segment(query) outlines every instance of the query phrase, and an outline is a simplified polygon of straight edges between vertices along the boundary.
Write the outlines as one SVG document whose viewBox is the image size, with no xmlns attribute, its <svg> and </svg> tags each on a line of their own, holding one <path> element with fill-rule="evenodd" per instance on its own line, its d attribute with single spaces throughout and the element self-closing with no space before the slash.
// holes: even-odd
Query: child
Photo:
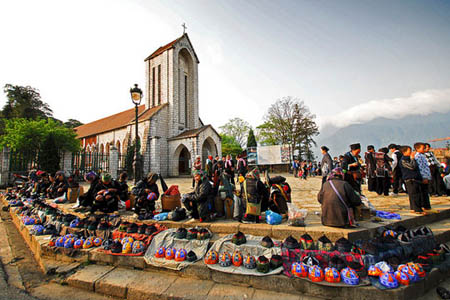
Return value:
<svg viewBox="0 0 450 300">
<path fill-rule="evenodd" d="M 431 210 L 430 200 L 429 195 L 428 185 L 431 179 L 431 174 L 425 154 L 425 143 L 414 143 L 415 152 L 413 152 L 416 161 L 422 178 L 422 181 L 420 185 L 421 195 L 422 208 L 425 210 Z"/>
<path fill-rule="evenodd" d="M 421 185 L 422 179 L 417 163 L 411 150 L 411 147 L 407 146 L 401 146 L 400 151 L 403 155 L 400 160 L 399 165 L 401 169 L 402 178 L 405 183 L 410 203 L 410 209 L 415 213 L 419 214 L 423 214 L 421 196 Z"/>
</svg>

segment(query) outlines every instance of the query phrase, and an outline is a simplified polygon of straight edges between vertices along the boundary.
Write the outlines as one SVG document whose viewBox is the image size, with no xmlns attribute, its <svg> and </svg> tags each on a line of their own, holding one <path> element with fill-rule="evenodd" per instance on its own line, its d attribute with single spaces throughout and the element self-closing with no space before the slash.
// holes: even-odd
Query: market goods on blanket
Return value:
<svg viewBox="0 0 450 300">
<path fill-rule="evenodd" d="M 151 224 L 150 226 L 149 224 L 145 230 L 145 234 L 147 235 L 151 235 L 156 232 L 158 231 L 158 230 L 154 224 Z"/>
<path fill-rule="evenodd" d="M 268 236 L 266 236 L 262 238 L 261 242 L 261 246 L 268 248 L 270 248 L 274 246 L 273 240 Z"/>
<path fill-rule="evenodd" d="M 317 242 L 317 248 L 318 250 L 330 252 L 333 251 L 333 247 L 334 249 L 332 242 L 324 235 L 320 237 Z"/>
<path fill-rule="evenodd" d="M 138 225 L 134 223 L 133 223 L 129 224 L 129 225 L 126 231 L 126 232 L 131 234 L 133 233 L 137 233 L 138 229 Z"/>
<path fill-rule="evenodd" d="M 285 247 L 289 249 L 296 249 L 300 248 L 300 245 L 296 239 L 290 235 L 283 241 L 284 248 Z"/>
<path fill-rule="evenodd" d="M 132 252 L 133 254 L 137 254 L 142 253 L 145 251 L 145 244 L 141 241 L 134 241 L 133 243 Z"/>
<path fill-rule="evenodd" d="M 198 230 L 196 228 L 192 228 L 188 230 L 186 238 L 189 240 L 196 239 L 197 239 Z"/>
<path fill-rule="evenodd" d="M 129 241 L 128 241 L 124 243 L 123 242 L 122 250 L 122 254 L 128 254 L 132 253 L 132 247 L 133 243 Z"/>
<path fill-rule="evenodd" d="M 232 264 L 231 260 L 231 256 L 228 252 L 224 251 L 220 256 L 219 260 L 219 264 L 223 267 L 228 267 Z"/>
<path fill-rule="evenodd" d="M 56 243 L 55 241 L 55 246 L 58 247 L 64 247 L 65 239 L 66 238 L 62 236 L 62 237 L 57 238 Z"/>
<path fill-rule="evenodd" d="M 303 277 L 303 278 L 308 276 L 308 266 L 300 262 L 294 262 L 291 266 L 291 272 L 294 276 L 299 277 Z"/>
<path fill-rule="evenodd" d="M 356 272 L 352 269 L 347 267 L 347 268 L 342 269 L 341 274 L 341 278 L 343 282 L 349 285 L 358 285 L 359 283 L 359 277 Z"/>
<path fill-rule="evenodd" d="M 369 265 L 368 271 L 368 275 L 370 276 L 379 277 L 382 273 L 383 275 L 383 272 L 379 267 L 375 265 L 371 265 L 370 267 Z"/>
<path fill-rule="evenodd" d="M 340 276 L 340 272 L 335 268 L 331 267 L 332 268 L 328 267 L 324 269 L 325 273 L 324 276 L 325 281 L 332 283 L 339 283 L 341 280 Z"/>
<path fill-rule="evenodd" d="M 95 246 L 97 247 L 102 245 L 103 241 L 104 240 L 100 237 L 96 237 L 93 241 L 94 246 Z"/>
<path fill-rule="evenodd" d="M 56 238 L 52 238 L 49 242 L 49 246 L 51 247 L 55 247 L 56 245 L 56 241 L 57 239 Z"/>
<path fill-rule="evenodd" d="M 281 255 L 273 254 L 270 260 L 270 268 L 274 270 L 282 266 L 283 264 L 282 260 L 282 256 Z"/>
<path fill-rule="evenodd" d="M 308 277 L 311 281 L 316 282 L 320 282 L 324 280 L 324 274 L 322 269 L 320 266 L 314 265 L 315 266 L 310 266 L 308 270 Z"/>
<path fill-rule="evenodd" d="M 192 250 L 188 252 L 187 255 L 187 261 L 192 262 L 193 262 L 197 261 L 197 257 L 194 251 L 193 252 Z"/>
<path fill-rule="evenodd" d="M 123 239 L 122 237 L 121 243 L 124 244 L 128 242 L 133 243 L 134 241 L 135 240 L 131 237 L 124 237 Z"/>
<path fill-rule="evenodd" d="M 78 228 L 80 221 L 80 220 L 81 219 L 77 218 L 73 220 L 72 220 L 70 224 L 70 228 Z"/>
<path fill-rule="evenodd" d="M 394 238 L 398 237 L 397 236 L 397 233 L 395 231 L 391 230 L 387 230 L 383 232 L 383 236 L 385 237 L 390 236 Z"/>
<path fill-rule="evenodd" d="M 381 284 L 385 287 L 390 288 L 397 288 L 399 285 L 398 281 L 394 275 L 394 273 L 388 272 L 389 273 L 384 273 L 380 276 L 379 280 Z"/>
<path fill-rule="evenodd" d="M 84 243 L 84 242 L 82 239 L 78 239 L 74 242 L 73 247 L 75 249 L 81 249 Z"/>
<path fill-rule="evenodd" d="M 93 240 L 91 239 L 87 239 L 83 244 L 83 249 L 88 249 L 92 247 L 93 245 Z"/>
<path fill-rule="evenodd" d="M 142 224 L 138 226 L 138 232 L 136 233 L 141 234 L 147 234 L 145 233 L 148 226 L 146 225 L 148 224 Z"/>
<path fill-rule="evenodd" d="M 250 269 L 255 269 L 256 267 L 256 261 L 253 255 L 247 255 L 244 260 L 243 263 L 245 268 Z"/>
<path fill-rule="evenodd" d="M 175 233 L 175 237 L 179 239 L 185 239 L 187 235 L 187 230 L 184 228 L 178 228 Z"/>
<path fill-rule="evenodd" d="M 236 244 L 237 245 L 245 244 L 246 242 L 246 238 L 244 234 L 242 232 L 238 231 L 237 233 L 233 235 L 232 239 L 232 243 Z"/>
<path fill-rule="evenodd" d="M 183 262 L 182 261 L 186 260 L 187 253 L 185 249 L 178 249 L 176 252 L 175 257 L 175 261 L 179 262 Z"/>
<path fill-rule="evenodd" d="M 408 275 L 411 283 L 417 282 L 420 278 L 418 274 L 415 269 L 407 265 L 403 265 L 405 264 L 398 266 L 398 271 L 402 272 Z"/>
<path fill-rule="evenodd" d="M 270 263 L 268 259 L 264 256 L 259 256 L 256 262 L 257 271 L 261 273 L 268 273 L 270 270 Z"/>
<path fill-rule="evenodd" d="M 394 270 L 387 262 L 383 261 L 379 262 L 374 265 L 379 268 L 382 272 L 382 273 L 386 273 L 390 272 L 390 273 L 394 272 Z"/>
<path fill-rule="evenodd" d="M 155 254 L 155 257 L 158 258 L 164 258 L 165 256 L 166 251 L 165 247 L 160 247 L 156 250 Z"/>
<path fill-rule="evenodd" d="M 205 240 L 210 238 L 210 235 L 208 230 L 204 228 L 202 228 L 198 231 L 197 238 L 199 240 Z"/>
<path fill-rule="evenodd" d="M 111 246 L 111 252 L 117 254 L 122 252 L 122 249 L 123 247 L 120 241 L 116 240 L 115 240 Z"/>
<path fill-rule="evenodd" d="M 422 278 L 426 276 L 426 273 L 420 264 L 411 262 L 407 263 L 407 267 L 408 266 L 412 268 L 416 271 L 420 278 Z"/>
<path fill-rule="evenodd" d="M 343 259 L 338 256 L 335 256 L 331 258 L 329 263 L 329 267 L 333 267 L 340 271 L 347 266 Z"/>
<path fill-rule="evenodd" d="M 233 253 L 232 258 L 232 262 L 234 266 L 238 267 L 242 265 L 243 259 L 241 252 L 239 250 L 235 250 Z"/>
<path fill-rule="evenodd" d="M 306 233 L 301 236 L 300 241 L 302 245 L 303 249 L 308 250 L 312 250 L 314 247 L 314 242 L 312 238 L 309 234 Z"/>
<path fill-rule="evenodd" d="M 309 267 L 316 265 L 320 265 L 320 263 L 318 259 L 314 257 L 308 255 L 303 258 L 302 262 Z"/>
<path fill-rule="evenodd" d="M 176 253 L 176 249 L 172 248 L 167 248 L 165 252 L 165 258 L 166 260 L 170 260 L 174 259 Z"/>
<path fill-rule="evenodd" d="M 64 248 L 73 248 L 73 247 L 75 240 L 74 238 L 70 238 L 66 239 L 66 240 L 64 244 Z"/>
<path fill-rule="evenodd" d="M 218 253 L 216 251 L 211 249 L 212 250 L 209 250 L 204 258 L 204 262 L 207 264 L 216 264 L 218 261 Z"/>
<path fill-rule="evenodd" d="M 410 282 L 409 277 L 406 273 L 399 271 L 394 272 L 395 279 L 397 279 L 399 283 L 406 286 L 409 285 Z"/>
</svg>

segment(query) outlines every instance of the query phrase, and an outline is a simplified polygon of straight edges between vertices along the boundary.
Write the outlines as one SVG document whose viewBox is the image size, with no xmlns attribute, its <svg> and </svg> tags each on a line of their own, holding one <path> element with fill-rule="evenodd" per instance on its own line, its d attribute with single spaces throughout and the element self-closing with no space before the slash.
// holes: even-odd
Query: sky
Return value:
<svg viewBox="0 0 450 300">
<path fill-rule="evenodd" d="M 200 115 L 204 123 L 219 127 L 231 118 L 239 117 L 256 126 L 262 123 L 264 114 L 272 103 L 283 96 L 293 96 L 303 101 L 317 117 L 319 125 L 331 124 L 341 127 L 386 115 L 391 118 L 416 114 L 427 114 L 435 111 L 450 112 L 450 1 L 381 1 L 347 0 L 337 1 L 214 1 L 84 0 L 70 1 L 0 0 L 0 26 L 2 33 L 0 52 L 0 85 L 10 84 L 29 85 L 39 90 L 43 99 L 53 109 L 55 117 L 62 120 L 77 119 L 86 123 L 133 107 L 128 90 L 135 83 L 145 87 L 144 59 L 159 47 L 181 36 L 183 31 L 181 24 L 186 22 L 187 32 L 199 58 L 199 89 Z M 6 103 L 5 95 L 0 92 L 0 106 Z"/>
</svg>

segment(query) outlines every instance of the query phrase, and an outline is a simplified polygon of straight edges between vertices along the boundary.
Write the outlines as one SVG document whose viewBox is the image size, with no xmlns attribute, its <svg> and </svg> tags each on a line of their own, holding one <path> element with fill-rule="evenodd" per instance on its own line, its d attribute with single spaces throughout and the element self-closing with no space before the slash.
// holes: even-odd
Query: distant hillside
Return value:
<svg viewBox="0 0 450 300">
<path fill-rule="evenodd" d="M 427 141 L 431 139 L 450 136 L 450 112 L 444 114 L 436 113 L 426 116 L 409 116 L 402 119 L 396 120 L 381 118 L 376 119 L 367 123 L 351 125 L 344 128 L 338 128 L 331 126 L 327 126 L 321 129 L 321 133 L 316 141 L 318 146 L 326 145 L 330 148 L 330 152 L 333 157 L 347 152 L 350 144 L 360 142 L 362 146 L 362 151 L 366 150 L 367 145 L 372 144 L 378 149 L 391 143 L 410 145 L 418 141 Z M 434 144 L 441 147 L 446 143 Z"/>
</svg>

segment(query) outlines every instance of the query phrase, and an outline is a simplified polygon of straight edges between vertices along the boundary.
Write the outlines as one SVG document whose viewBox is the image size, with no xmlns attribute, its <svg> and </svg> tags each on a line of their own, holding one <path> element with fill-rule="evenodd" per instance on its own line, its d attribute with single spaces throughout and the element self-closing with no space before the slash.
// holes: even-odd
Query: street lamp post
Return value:
<svg viewBox="0 0 450 300">
<path fill-rule="evenodd" d="M 131 88 L 130 91 L 132 101 L 135 105 L 135 146 L 134 167 L 134 182 L 136 185 L 138 178 L 138 168 L 140 168 L 139 162 L 139 158 L 138 137 L 138 106 L 140 105 L 142 98 L 142 91 L 138 86 L 138 84 L 134 84 L 134 88 Z"/>
</svg>

